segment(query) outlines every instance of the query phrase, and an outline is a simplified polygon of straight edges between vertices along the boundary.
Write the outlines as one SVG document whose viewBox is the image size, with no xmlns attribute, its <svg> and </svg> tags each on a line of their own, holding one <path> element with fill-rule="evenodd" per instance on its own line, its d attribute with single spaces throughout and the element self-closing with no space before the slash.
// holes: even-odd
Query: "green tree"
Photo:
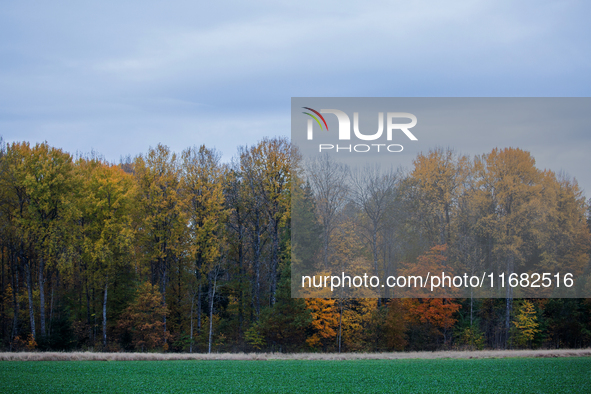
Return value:
<svg viewBox="0 0 591 394">
<path fill-rule="evenodd" d="M 246 225 L 251 253 L 252 269 L 254 274 L 252 278 L 252 292 L 254 308 L 256 315 L 260 315 L 262 290 L 261 285 L 267 284 L 269 305 L 273 305 L 276 300 L 279 261 L 281 253 L 280 246 L 280 237 L 288 217 L 290 198 L 289 190 L 291 186 L 290 165 L 293 159 L 291 145 L 286 138 L 277 138 L 271 139 L 265 138 L 256 145 L 249 148 L 244 147 L 240 149 L 240 174 L 245 192 L 243 196 L 245 205 L 248 209 Z M 266 244 L 270 244 L 268 248 L 268 258 L 264 259 Z"/>
</svg>

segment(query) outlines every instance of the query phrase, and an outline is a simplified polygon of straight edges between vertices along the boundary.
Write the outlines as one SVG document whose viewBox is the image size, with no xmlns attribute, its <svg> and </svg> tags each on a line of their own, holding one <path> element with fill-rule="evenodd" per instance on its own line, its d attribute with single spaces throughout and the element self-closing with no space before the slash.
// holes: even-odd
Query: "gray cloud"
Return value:
<svg viewBox="0 0 591 394">
<path fill-rule="evenodd" d="M 344 1 L 256 2 L 141 2 L 82 2 L 62 1 L 47 3 L 9 1 L 4 5 L 0 21 L 0 132 L 6 140 L 48 141 L 71 152 L 97 150 L 113 161 L 121 155 L 136 154 L 161 141 L 177 150 L 196 144 L 215 146 L 229 158 L 240 144 L 252 144 L 264 136 L 289 134 L 291 96 L 589 96 L 591 39 L 586 20 L 591 7 L 582 1 L 452 1 L 374 2 L 370 4 Z M 570 153 L 565 161 L 578 156 Z"/>
</svg>

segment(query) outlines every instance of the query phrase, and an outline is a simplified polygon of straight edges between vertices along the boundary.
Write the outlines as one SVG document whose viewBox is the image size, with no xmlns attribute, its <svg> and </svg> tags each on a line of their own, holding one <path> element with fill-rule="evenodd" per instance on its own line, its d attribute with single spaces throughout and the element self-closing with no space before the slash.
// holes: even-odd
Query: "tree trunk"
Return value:
<svg viewBox="0 0 591 394">
<path fill-rule="evenodd" d="M 165 259 L 162 263 L 162 284 L 161 288 L 162 288 L 161 294 L 162 292 L 163 306 L 167 305 L 166 304 L 166 297 L 167 275 L 167 263 Z M 162 318 L 163 320 L 163 328 L 164 344 L 167 344 L 167 318 L 165 313 Z"/>
<path fill-rule="evenodd" d="M 194 308 L 195 294 L 193 289 L 191 299 L 190 321 L 190 342 L 189 353 L 193 353 L 193 339 L 194 323 L 193 316 Z"/>
<path fill-rule="evenodd" d="M 473 289 L 474 288 L 470 287 L 470 327 L 472 327 L 473 323 Z"/>
<path fill-rule="evenodd" d="M 324 269 L 328 271 L 329 263 L 329 240 L 330 234 L 328 229 L 327 226 L 323 229 L 323 257 Z"/>
<path fill-rule="evenodd" d="M 90 299 L 90 292 L 88 283 L 88 279 L 89 278 L 85 277 L 86 299 L 87 322 L 88 328 L 88 335 L 89 341 L 92 341 L 92 330 L 91 320 Z"/>
<path fill-rule="evenodd" d="M 506 292 L 506 303 L 505 326 L 505 349 L 507 349 L 509 345 L 510 341 L 510 324 L 513 296 L 513 290 L 511 286 L 507 285 Z M 507 262 L 507 281 L 509 280 L 509 276 L 514 272 L 514 259 L 513 255 L 510 255 Z"/>
<path fill-rule="evenodd" d="M 213 324 L 213 317 L 214 299 L 216 290 L 217 278 L 217 269 L 215 269 L 214 279 L 213 281 L 213 285 L 211 289 L 210 305 L 209 326 L 209 340 L 208 353 L 211 353 L 212 344 Z"/>
<path fill-rule="evenodd" d="M 92 328 L 92 342 L 93 348 L 94 348 L 96 340 L 97 332 L 96 333 L 97 327 L 97 319 L 96 308 L 95 289 L 94 285 L 93 285 L 91 293 L 91 300 L 93 321 Z"/>
<path fill-rule="evenodd" d="M 13 324 L 11 338 L 11 351 L 12 349 L 12 342 L 17 335 L 18 337 L 18 316 L 20 312 L 19 307 L 18 297 L 19 287 L 19 268 L 16 262 L 16 258 L 15 253 L 12 253 L 11 259 L 12 263 L 11 272 L 12 270 L 12 283 L 13 303 L 14 313 L 13 320 Z"/>
<path fill-rule="evenodd" d="M 34 339 L 36 339 L 36 335 L 35 324 L 33 304 L 32 285 L 32 281 L 30 265 L 28 261 L 25 264 L 26 283 L 28 295 L 29 313 L 30 322 L 31 328 L 31 332 Z"/>
<path fill-rule="evenodd" d="M 271 221 L 272 223 L 273 235 L 272 256 L 270 278 L 270 305 L 271 307 L 275 304 L 276 300 L 277 276 L 278 265 L 279 255 L 279 225 L 278 221 L 273 217 Z"/>
<path fill-rule="evenodd" d="M 243 336 L 243 322 L 244 324 L 243 300 L 244 296 L 243 285 L 244 270 L 243 265 L 243 241 L 242 226 L 240 222 L 239 228 L 238 251 L 239 277 L 239 293 L 238 308 L 239 330 L 239 338 L 241 339 Z"/>
<path fill-rule="evenodd" d="M 104 295 L 102 312 L 103 316 L 103 321 L 102 325 L 103 331 L 103 351 L 106 351 L 107 343 L 107 305 L 108 283 L 108 274 L 105 281 Z"/>
<path fill-rule="evenodd" d="M 339 298 L 339 325 L 338 344 L 338 352 L 341 353 L 342 335 L 342 321 L 343 307 L 343 303 L 342 299 L 343 298 Z M 342 293 L 341 296 L 342 297 Z"/>
<path fill-rule="evenodd" d="M 261 246 L 262 240 L 261 242 L 262 230 L 260 224 L 260 212 L 256 210 L 255 214 L 257 217 L 255 221 L 254 238 L 253 253 L 254 251 L 253 262 L 253 267 L 255 274 L 253 280 L 253 304 L 256 315 L 256 319 L 258 320 L 260 313 L 260 268 Z"/>
<path fill-rule="evenodd" d="M 374 222 L 372 234 L 372 251 L 374 262 L 374 271 L 376 276 L 379 277 L 378 264 L 378 253 L 377 238 L 378 226 L 376 222 Z M 381 297 L 378 297 L 377 302 L 377 307 L 380 308 L 382 304 L 382 300 Z"/>
<path fill-rule="evenodd" d="M 41 335 L 44 339 L 46 335 L 45 312 L 45 301 L 44 284 L 45 280 L 44 275 L 44 267 L 45 263 L 43 258 L 40 258 L 39 265 L 39 273 L 40 307 L 40 325 Z"/>
<path fill-rule="evenodd" d="M 201 293 L 202 295 L 201 288 L 201 284 L 199 284 L 198 287 L 198 293 L 197 312 L 197 333 L 200 334 L 201 332 L 202 323 L 201 318 L 202 311 L 201 310 Z"/>
<path fill-rule="evenodd" d="M 48 331 L 46 335 L 51 336 L 51 332 L 53 317 L 54 294 L 54 288 L 60 284 L 55 283 L 53 279 L 53 274 L 50 274 L 50 285 L 51 289 L 50 304 Z M 56 282 L 58 282 L 60 277 L 56 277 Z M 56 275 L 57 276 L 59 275 L 59 271 Z"/>
<path fill-rule="evenodd" d="M 513 299 L 511 294 L 510 296 L 511 291 L 507 288 L 506 308 L 505 325 L 505 349 L 507 349 L 509 345 L 510 341 L 510 319 L 512 307 L 512 301 Z"/>
</svg>

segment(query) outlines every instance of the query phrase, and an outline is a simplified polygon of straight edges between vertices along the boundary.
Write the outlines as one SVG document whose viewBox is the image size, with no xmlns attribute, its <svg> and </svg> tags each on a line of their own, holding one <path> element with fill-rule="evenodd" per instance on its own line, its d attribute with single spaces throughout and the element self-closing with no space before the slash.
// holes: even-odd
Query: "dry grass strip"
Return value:
<svg viewBox="0 0 591 394">
<path fill-rule="evenodd" d="M 165 361 L 172 360 L 258 360 L 262 361 L 273 360 L 386 360 L 409 359 L 471 359 L 494 358 L 523 357 L 591 357 L 591 349 L 559 349 L 557 350 L 500 350 L 466 351 L 408 352 L 362 353 L 293 353 L 289 354 L 281 353 L 221 353 L 209 354 L 195 353 L 191 354 L 185 353 L 107 353 L 85 352 L 6 352 L 0 353 L 0 361 L 156 361 L 161 360 Z"/>
</svg>

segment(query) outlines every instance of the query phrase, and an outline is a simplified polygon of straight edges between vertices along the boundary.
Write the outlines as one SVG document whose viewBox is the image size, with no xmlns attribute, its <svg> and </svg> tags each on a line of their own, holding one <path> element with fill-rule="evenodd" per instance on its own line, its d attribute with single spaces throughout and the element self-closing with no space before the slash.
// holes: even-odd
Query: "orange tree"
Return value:
<svg viewBox="0 0 591 394">
<path fill-rule="evenodd" d="M 164 323 L 161 317 L 167 315 L 167 308 L 163 301 L 162 295 L 158 290 L 156 286 L 146 282 L 138 288 L 135 299 L 126 309 L 122 314 L 118 323 L 118 327 L 123 337 L 130 337 L 131 343 L 136 350 L 144 351 L 162 347 L 164 351 L 168 348 L 165 343 L 166 337 L 170 335 L 169 332 L 163 331 Z"/>
<path fill-rule="evenodd" d="M 428 336 L 443 337 L 443 343 L 446 345 L 450 336 L 452 327 L 458 320 L 453 316 L 460 308 L 460 304 L 455 302 L 454 298 L 407 298 L 402 301 L 404 306 L 407 311 L 406 316 L 406 320 L 409 325 L 424 329 L 416 332 L 426 331 Z M 417 264 L 402 271 L 403 275 L 421 275 L 425 277 L 427 271 L 434 272 L 445 272 L 453 275 L 450 267 L 446 265 L 447 255 L 446 256 L 447 245 L 436 245 L 424 254 L 418 257 Z"/>
</svg>

